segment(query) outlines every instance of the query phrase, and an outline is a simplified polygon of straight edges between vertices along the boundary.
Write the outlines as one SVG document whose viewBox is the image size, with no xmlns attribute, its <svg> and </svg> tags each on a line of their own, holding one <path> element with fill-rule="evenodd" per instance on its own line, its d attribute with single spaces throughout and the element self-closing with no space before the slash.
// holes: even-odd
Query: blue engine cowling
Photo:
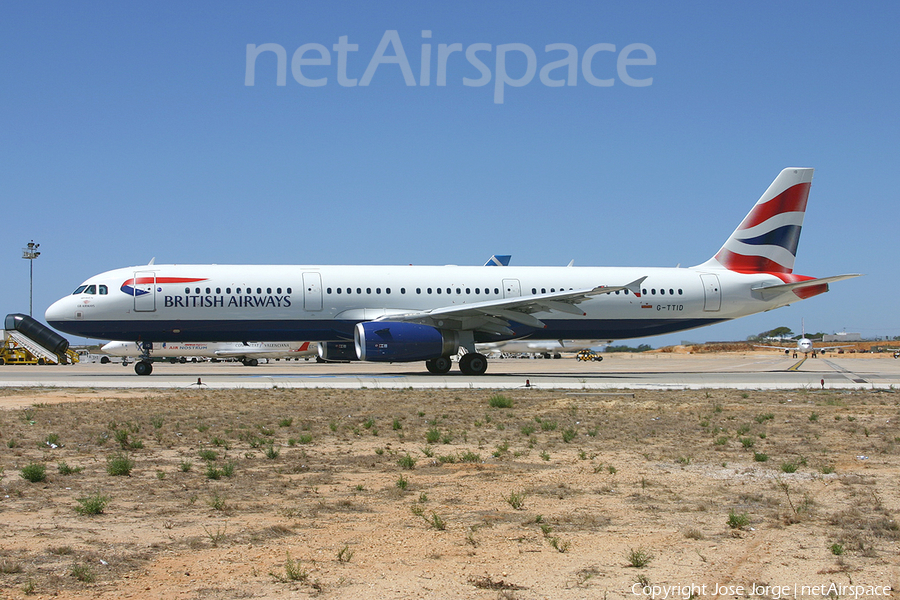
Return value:
<svg viewBox="0 0 900 600">
<path fill-rule="evenodd" d="M 457 353 L 459 348 L 459 335 L 456 331 L 441 330 L 430 326 L 411 323 L 378 321 L 357 323 L 354 333 L 354 342 L 357 356 L 360 360 L 378 362 L 407 362 L 432 359 Z"/>
<path fill-rule="evenodd" d="M 358 360 L 354 343 L 349 341 L 344 342 L 320 342 L 318 345 L 318 355 L 322 360 L 343 362 L 346 361 L 354 361 Z"/>
</svg>

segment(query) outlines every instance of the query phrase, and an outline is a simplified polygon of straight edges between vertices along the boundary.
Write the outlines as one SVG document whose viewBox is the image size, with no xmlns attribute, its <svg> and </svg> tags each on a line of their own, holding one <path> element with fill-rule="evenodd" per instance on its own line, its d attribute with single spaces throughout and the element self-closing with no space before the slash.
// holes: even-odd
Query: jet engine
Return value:
<svg viewBox="0 0 900 600">
<path fill-rule="evenodd" d="M 378 362 L 409 362 L 449 356 L 457 353 L 459 348 L 459 336 L 456 331 L 444 330 L 425 325 L 403 322 L 371 321 L 356 324 L 354 335 L 354 343 L 357 355 L 360 360 Z"/>
<path fill-rule="evenodd" d="M 355 348 L 353 342 L 320 342 L 318 345 L 318 354 L 319 358 L 326 361 L 339 362 L 354 361 L 358 360 Z"/>
</svg>

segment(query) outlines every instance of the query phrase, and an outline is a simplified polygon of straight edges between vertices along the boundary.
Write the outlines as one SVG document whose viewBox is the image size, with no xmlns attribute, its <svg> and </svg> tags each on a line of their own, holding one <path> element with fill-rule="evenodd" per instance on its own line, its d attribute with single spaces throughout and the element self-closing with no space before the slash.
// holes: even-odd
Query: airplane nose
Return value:
<svg viewBox="0 0 900 600">
<path fill-rule="evenodd" d="M 74 313 L 68 301 L 68 296 L 55 302 L 45 310 L 45 321 L 48 323 L 57 322 L 70 319 L 74 317 Z"/>
</svg>

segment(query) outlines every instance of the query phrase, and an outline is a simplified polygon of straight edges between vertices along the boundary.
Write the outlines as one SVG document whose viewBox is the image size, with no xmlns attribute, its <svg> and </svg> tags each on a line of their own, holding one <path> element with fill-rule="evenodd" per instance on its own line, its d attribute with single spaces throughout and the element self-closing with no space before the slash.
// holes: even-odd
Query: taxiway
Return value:
<svg viewBox="0 0 900 600">
<path fill-rule="evenodd" d="M 92 363 L 63 366 L 0 366 L 0 387 L 131 388 L 187 388 L 191 387 L 245 389 L 276 388 L 360 388 L 373 389 L 431 388 L 508 389 L 523 388 L 600 390 L 609 389 L 707 389 L 720 388 L 743 389 L 888 389 L 900 386 L 900 361 L 887 356 L 846 357 L 837 355 L 804 360 L 764 354 L 749 353 L 713 355 L 668 355 L 664 354 L 606 355 L 605 361 L 586 363 L 571 359 L 514 359 L 492 360 L 487 375 L 466 377 L 455 369 L 445 375 L 429 375 L 420 363 L 390 364 L 355 363 L 343 364 L 320 364 L 313 361 L 275 362 L 248 368 L 237 363 L 156 364 L 152 376 L 136 376 L 131 366 Z"/>
</svg>

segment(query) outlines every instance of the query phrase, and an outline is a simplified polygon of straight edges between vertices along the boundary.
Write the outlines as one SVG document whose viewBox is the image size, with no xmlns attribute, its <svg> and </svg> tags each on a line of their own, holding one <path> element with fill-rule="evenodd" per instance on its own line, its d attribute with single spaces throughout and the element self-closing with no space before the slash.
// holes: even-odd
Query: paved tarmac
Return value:
<svg viewBox="0 0 900 600">
<path fill-rule="evenodd" d="M 236 363 L 155 364 L 151 376 L 137 376 L 132 368 L 114 364 L 85 363 L 63 366 L 0 366 L 0 387 L 121 388 L 276 388 L 364 388 L 368 389 L 437 388 L 510 389 L 523 388 L 587 390 L 640 389 L 820 389 L 900 389 L 900 361 L 888 354 L 855 356 L 839 355 L 803 360 L 772 354 L 749 353 L 743 354 L 693 355 L 647 354 L 607 354 L 602 362 L 581 362 L 572 358 L 554 359 L 492 359 L 484 376 L 461 375 L 456 368 L 446 375 L 428 375 L 422 363 L 390 364 L 365 363 L 319 364 L 313 361 L 280 361 L 249 368 Z"/>
</svg>

